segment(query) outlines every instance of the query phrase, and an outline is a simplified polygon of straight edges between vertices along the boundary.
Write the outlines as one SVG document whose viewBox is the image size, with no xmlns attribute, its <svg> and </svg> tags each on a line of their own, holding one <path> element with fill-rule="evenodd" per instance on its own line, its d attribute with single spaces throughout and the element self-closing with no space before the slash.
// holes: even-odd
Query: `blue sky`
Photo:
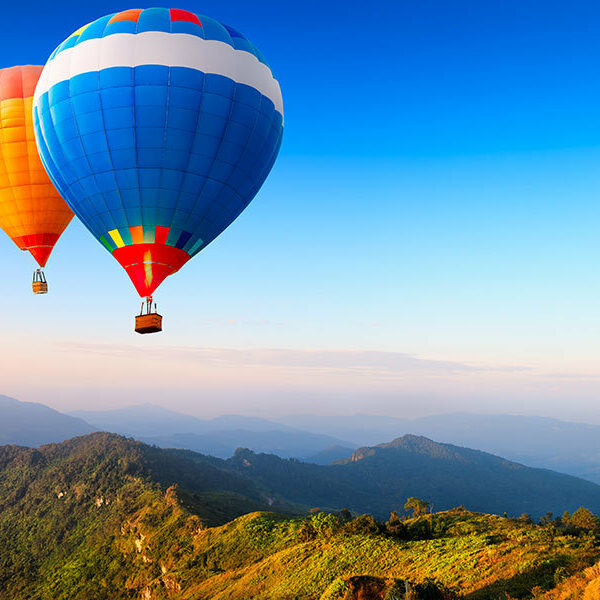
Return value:
<svg viewBox="0 0 600 600">
<path fill-rule="evenodd" d="M 136 337 L 131 328 L 138 297 L 122 269 L 76 221 L 58 243 L 47 269 L 51 294 L 33 298 L 28 287 L 33 262 L 4 236 L 0 240 L 3 279 L 4 355 L 0 370 L 4 393 L 62 408 L 111 407 L 148 400 L 204 416 L 236 411 L 264 415 L 300 412 L 343 413 L 367 411 L 405 416 L 462 410 L 540 414 L 598 422 L 595 406 L 600 388 L 600 242 L 600 43 L 600 6 L 592 2 L 473 1 L 451 2 L 182 2 L 179 7 L 210 15 L 239 29 L 263 51 L 281 84 L 287 120 L 282 150 L 272 174 L 251 206 L 224 234 L 160 288 L 156 296 L 166 322 L 163 335 Z M 132 5 L 92 2 L 33 3 L 25 12 L 15 5 L 5 7 L 2 64 L 43 63 L 55 46 L 82 24 Z"/>
</svg>

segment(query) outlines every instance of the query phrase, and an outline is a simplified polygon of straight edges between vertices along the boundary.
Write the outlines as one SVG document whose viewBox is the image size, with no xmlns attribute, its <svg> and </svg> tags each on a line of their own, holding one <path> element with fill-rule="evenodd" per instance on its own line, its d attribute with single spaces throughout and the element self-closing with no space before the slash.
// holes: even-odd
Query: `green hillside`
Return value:
<svg viewBox="0 0 600 600">
<path fill-rule="evenodd" d="M 381 523 L 368 516 L 354 516 L 346 511 L 293 516 L 298 507 L 266 495 L 259 484 L 220 469 L 209 459 L 190 453 L 164 451 L 110 434 L 95 434 L 37 450 L 7 446 L 0 448 L 0 600 L 226 600 L 380 600 L 404 597 L 408 588 L 412 600 L 510 598 L 527 598 L 547 593 L 549 600 L 565 598 L 560 589 L 579 589 L 570 581 L 584 581 L 591 571 L 584 571 L 600 559 L 599 521 L 585 511 L 537 526 L 526 519 L 511 519 L 470 512 L 462 508 L 402 520 L 396 517 Z M 269 503 L 289 512 L 287 516 L 264 510 Z"/>
<path fill-rule="evenodd" d="M 62 443 L 42 447 L 38 450 L 13 446 L 0 446 L 0 598 L 7 600 L 17 598 L 104 598 L 97 586 L 125 586 L 131 574 L 121 549 L 121 531 L 137 519 L 159 524 L 167 537 L 175 524 L 190 517 L 197 527 L 224 522 L 249 511 L 268 508 L 267 499 L 251 482 L 233 474 L 216 469 L 196 455 L 194 460 L 110 434 L 94 434 Z M 178 493 L 171 485 L 176 479 L 186 486 L 186 490 Z M 114 598 L 136 597 L 126 592 Z M 282 504 L 277 507 L 285 511 L 291 508 Z M 76 588 L 81 596 L 70 596 Z"/>
<path fill-rule="evenodd" d="M 405 580 L 416 586 L 431 586 L 427 598 L 449 598 L 461 595 L 474 600 L 488 598 L 528 598 L 535 589 L 552 589 L 564 579 L 593 563 L 600 555 L 600 546 L 588 536 L 561 535 L 552 525 L 543 527 L 461 510 L 453 510 L 405 522 L 407 539 L 392 535 L 384 529 L 369 531 L 368 520 L 344 522 L 329 515 L 319 515 L 303 521 L 282 520 L 273 514 L 254 513 L 198 536 L 195 549 L 204 557 L 221 556 L 220 562 L 182 593 L 182 598 L 241 599 L 247 598 L 336 600 L 353 598 L 350 585 L 360 577 L 367 583 L 379 583 L 379 593 L 374 598 L 385 598 L 395 587 L 403 594 Z M 180 570 L 176 567 L 170 572 L 176 577 Z"/>
</svg>

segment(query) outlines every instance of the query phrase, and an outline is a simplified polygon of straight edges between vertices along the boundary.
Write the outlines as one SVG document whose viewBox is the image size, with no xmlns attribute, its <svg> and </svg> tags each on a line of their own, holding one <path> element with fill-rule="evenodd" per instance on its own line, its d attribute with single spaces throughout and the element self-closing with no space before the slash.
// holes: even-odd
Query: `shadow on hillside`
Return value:
<svg viewBox="0 0 600 600">
<path fill-rule="evenodd" d="M 517 599 L 530 596 L 532 588 L 539 586 L 544 589 L 549 589 L 554 586 L 554 573 L 559 564 L 543 564 L 520 573 L 505 579 L 498 579 L 492 583 L 471 593 L 464 596 L 464 600 L 492 600 L 509 597 Z"/>
</svg>

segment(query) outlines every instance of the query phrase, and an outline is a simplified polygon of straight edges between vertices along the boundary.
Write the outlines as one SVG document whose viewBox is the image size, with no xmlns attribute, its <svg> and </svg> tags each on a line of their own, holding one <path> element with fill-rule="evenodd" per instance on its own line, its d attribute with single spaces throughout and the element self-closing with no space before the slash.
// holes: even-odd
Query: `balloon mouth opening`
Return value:
<svg viewBox="0 0 600 600">
<path fill-rule="evenodd" d="M 54 247 L 46 246 L 37 246 L 33 247 L 27 248 L 40 267 L 45 267 L 48 259 Z"/>
<path fill-rule="evenodd" d="M 47 261 L 53 250 L 54 246 L 58 240 L 59 235 L 54 233 L 45 233 L 41 234 L 35 234 L 17 237 L 13 239 L 20 249 L 29 251 L 40 267 L 45 267 Z"/>
<path fill-rule="evenodd" d="M 161 244 L 134 244 L 128 246 L 124 246 L 113 251 L 113 256 L 126 271 L 140 297 L 149 297 L 168 276 L 178 271 L 191 257 L 188 253 L 178 248 Z"/>
</svg>

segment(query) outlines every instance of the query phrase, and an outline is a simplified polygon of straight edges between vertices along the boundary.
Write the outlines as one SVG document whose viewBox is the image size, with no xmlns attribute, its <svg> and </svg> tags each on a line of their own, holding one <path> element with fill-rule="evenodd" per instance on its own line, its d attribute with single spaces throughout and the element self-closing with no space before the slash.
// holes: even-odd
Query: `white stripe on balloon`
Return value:
<svg viewBox="0 0 600 600">
<path fill-rule="evenodd" d="M 238 83 L 253 87 L 273 102 L 277 111 L 283 115 L 283 106 L 280 86 L 268 67 L 249 52 L 235 49 L 227 43 L 215 40 L 208 40 L 189 34 L 150 31 L 136 34 L 121 33 L 84 41 L 59 53 L 46 64 L 37 85 L 34 96 L 34 105 L 36 105 L 40 96 L 49 91 L 54 85 L 83 73 L 95 72 L 112 67 L 133 67 L 143 65 L 156 65 L 191 68 L 207 73 L 223 75 Z"/>
</svg>

